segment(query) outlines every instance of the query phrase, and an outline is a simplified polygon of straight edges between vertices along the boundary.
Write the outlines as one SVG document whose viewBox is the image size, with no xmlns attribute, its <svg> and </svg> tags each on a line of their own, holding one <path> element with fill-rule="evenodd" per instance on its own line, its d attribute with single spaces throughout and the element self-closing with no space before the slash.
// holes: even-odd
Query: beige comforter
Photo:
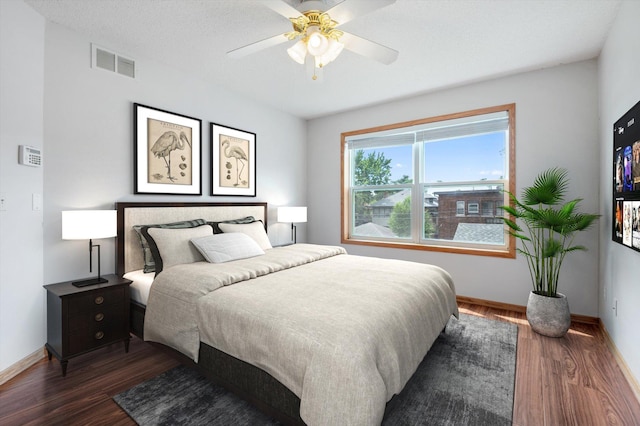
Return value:
<svg viewBox="0 0 640 426">
<path fill-rule="evenodd" d="M 301 417 L 308 425 L 377 425 L 382 421 L 386 402 L 395 394 L 400 392 L 452 314 L 458 314 L 453 283 L 448 273 L 434 265 L 349 255 L 340 247 L 298 244 L 268 251 L 262 256 L 221 264 L 198 263 L 174 266 L 158 275 L 150 293 L 145 320 L 145 339 L 167 344 L 196 360 L 200 341 L 263 369 L 280 381 L 301 399 Z"/>
</svg>

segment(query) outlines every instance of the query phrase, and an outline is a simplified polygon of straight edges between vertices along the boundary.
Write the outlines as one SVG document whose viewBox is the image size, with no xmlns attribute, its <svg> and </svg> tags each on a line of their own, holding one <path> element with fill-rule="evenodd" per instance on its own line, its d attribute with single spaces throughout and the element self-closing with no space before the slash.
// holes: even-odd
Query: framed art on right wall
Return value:
<svg viewBox="0 0 640 426">
<path fill-rule="evenodd" d="M 613 200 L 612 237 L 614 241 L 640 252 L 640 102 L 638 102 L 614 124 L 613 129 L 614 134 L 613 141 Z"/>
</svg>

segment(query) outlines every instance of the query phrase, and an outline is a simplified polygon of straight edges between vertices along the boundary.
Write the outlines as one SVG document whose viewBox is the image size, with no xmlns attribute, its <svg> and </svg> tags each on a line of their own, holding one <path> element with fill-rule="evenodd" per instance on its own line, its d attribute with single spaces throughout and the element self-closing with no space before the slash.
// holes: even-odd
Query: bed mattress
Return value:
<svg viewBox="0 0 640 426">
<path fill-rule="evenodd" d="M 137 270 L 126 273 L 123 277 L 132 281 L 130 288 L 130 299 L 146 307 L 149 296 L 150 290 L 155 277 L 155 272 L 146 273 L 142 270 Z"/>
</svg>

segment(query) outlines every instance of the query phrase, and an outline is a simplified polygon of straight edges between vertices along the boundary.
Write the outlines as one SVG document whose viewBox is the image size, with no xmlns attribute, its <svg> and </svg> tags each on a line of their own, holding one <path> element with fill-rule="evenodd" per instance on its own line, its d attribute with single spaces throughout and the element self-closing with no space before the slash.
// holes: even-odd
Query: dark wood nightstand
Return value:
<svg viewBox="0 0 640 426">
<path fill-rule="evenodd" d="M 66 376 L 67 365 L 70 358 L 74 357 L 119 341 L 124 341 L 125 352 L 128 352 L 130 339 L 129 328 L 129 288 L 130 280 L 120 278 L 115 275 L 107 275 L 108 282 L 84 287 L 75 287 L 71 281 L 43 286 L 47 291 L 47 340 L 46 347 L 50 361 L 54 355 L 60 361 L 62 369 L 62 375 Z"/>
</svg>

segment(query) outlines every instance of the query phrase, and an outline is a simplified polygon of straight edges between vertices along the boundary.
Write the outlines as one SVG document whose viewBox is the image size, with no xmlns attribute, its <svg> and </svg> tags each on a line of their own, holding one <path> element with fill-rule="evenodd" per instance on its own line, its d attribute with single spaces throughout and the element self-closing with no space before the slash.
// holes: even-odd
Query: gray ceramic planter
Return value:
<svg viewBox="0 0 640 426">
<path fill-rule="evenodd" d="M 540 334 L 551 337 L 561 337 L 566 334 L 570 326 L 571 320 L 569 306 L 566 296 L 557 292 L 558 297 L 551 297 L 538 295 L 532 291 L 529 296 L 526 313 L 527 318 L 533 330 Z"/>
</svg>

